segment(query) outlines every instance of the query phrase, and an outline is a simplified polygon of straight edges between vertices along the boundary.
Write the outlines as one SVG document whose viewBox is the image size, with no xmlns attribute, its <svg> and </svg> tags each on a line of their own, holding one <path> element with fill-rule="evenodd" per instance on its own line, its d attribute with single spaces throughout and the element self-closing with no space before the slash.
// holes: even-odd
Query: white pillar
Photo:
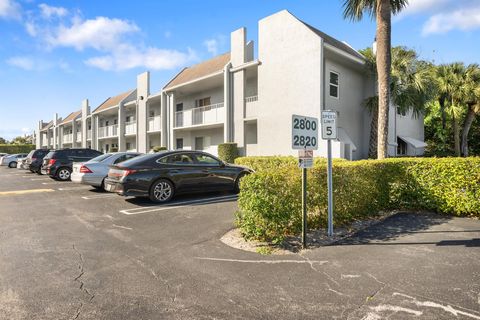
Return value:
<svg viewBox="0 0 480 320">
<path fill-rule="evenodd" d="M 125 107 L 123 103 L 119 103 L 118 116 L 118 126 L 117 130 L 118 142 L 118 151 L 122 152 L 126 151 L 125 127 L 126 116 L 125 113 Z"/>
<path fill-rule="evenodd" d="M 175 98 L 175 94 L 173 92 L 169 94 L 169 104 L 168 108 L 169 114 L 169 121 L 170 125 L 168 129 L 169 129 L 169 149 L 173 149 L 172 150 L 176 148 L 175 141 L 174 132 L 175 122 L 176 102 Z"/>
<path fill-rule="evenodd" d="M 137 126 L 137 151 L 145 153 L 149 151 L 147 143 L 147 121 L 148 117 L 147 106 L 147 99 L 150 94 L 149 90 L 150 84 L 150 76 L 149 72 L 145 72 L 137 76 L 137 106 L 136 110 Z"/>
<path fill-rule="evenodd" d="M 58 114 L 56 113 L 54 114 L 53 123 L 53 137 L 52 148 L 55 149 L 59 148 L 58 141 Z"/>
<path fill-rule="evenodd" d="M 162 91 L 161 100 L 161 146 L 166 146 L 168 150 L 173 148 L 169 145 L 169 128 L 171 127 L 171 123 L 169 126 L 169 122 L 168 101 L 167 102 L 168 97 L 166 93 Z"/>
<path fill-rule="evenodd" d="M 90 113 L 90 108 L 88 99 L 84 99 L 82 102 L 81 125 L 82 134 L 81 147 L 83 148 L 87 148 L 88 130 L 87 118 Z"/>
</svg>

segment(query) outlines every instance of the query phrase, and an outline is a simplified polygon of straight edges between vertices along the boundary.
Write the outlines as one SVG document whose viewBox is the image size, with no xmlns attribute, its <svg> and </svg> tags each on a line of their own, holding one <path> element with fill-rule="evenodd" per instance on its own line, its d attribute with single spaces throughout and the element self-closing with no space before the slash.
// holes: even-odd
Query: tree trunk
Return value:
<svg viewBox="0 0 480 320">
<path fill-rule="evenodd" d="M 370 136 L 369 141 L 369 150 L 368 157 L 374 159 L 377 157 L 377 144 L 378 124 L 378 109 L 376 108 L 371 108 L 374 109 L 370 112 L 372 113 Z"/>
<path fill-rule="evenodd" d="M 473 122 L 475 118 L 476 114 L 473 108 L 473 106 L 469 106 L 468 113 L 467 113 L 464 125 L 462 132 L 461 149 L 462 156 L 467 157 L 468 157 L 469 153 L 468 148 L 468 137 L 469 131 Z"/>
<path fill-rule="evenodd" d="M 377 0 L 376 17 L 376 23 L 377 27 L 376 31 L 377 47 L 377 53 L 376 57 L 378 81 L 378 94 L 379 98 L 378 105 L 378 124 L 377 159 L 383 159 L 388 156 L 388 126 L 389 104 L 389 89 L 390 79 L 391 57 L 391 9 L 390 0 Z"/>
<path fill-rule="evenodd" d="M 458 121 L 452 111 L 452 122 L 454 138 L 454 142 L 455 154 L 458 158 L 459 157 L 461 153 L 460 146 L 460 137 L 459 126 Z"/>
<path fill-rule="evenodd" d="M 440 106 L 440 110 L 442 122 L 442 129 L 445 130 L 446 126 L 446 121 L 445 104 L 445 97 L 443 96 L 438 99 L 438 101 Z"/>
</svg>

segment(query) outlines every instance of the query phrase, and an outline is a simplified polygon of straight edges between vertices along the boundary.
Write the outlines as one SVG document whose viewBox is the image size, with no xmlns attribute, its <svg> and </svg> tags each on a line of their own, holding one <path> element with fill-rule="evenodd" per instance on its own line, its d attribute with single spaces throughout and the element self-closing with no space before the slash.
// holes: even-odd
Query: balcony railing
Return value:
<svg viewBox="0 0 480 320">
<path fill-rule="evenodd" d="M 160 131 L 161 129 L 161 117 L 159 116 L 155 116 L 153 117 L 149 117 L 148 120 L 148 131 L 151 132 L 156 131 Z"/>
<path fill-rule="evenodd" d="M 258 95 L 253 95 L 255 96 L 250 96 L 245 98 L 246 106 L 246 118 L 256 117 L 257 116 L 258 106 L 257 108 L 258 102 Z"/>
<path fill-rule="evenodd" d="M 81 132 L 77 132 L 76 135 L 76 142 L 81 142 L 82 140 L 82 134 Z"/>
<path fill-rule="evenodd" d="M 191 109 L 183 111 L 179 111 L 175 113 L 175 127 L 185 127 L 197 125 L 208 124 L 212 124 L 217 123 L 224 122 L 225 118 L 225 112 L 223 103 L 224 102 L 210 105 Z"/>
<path fill-rule="evenodd" d="M 125 134 L 127 135 L 136 134 L 136 122 L 129 122 L 125 124 Z"/>
<path fill-rule="evenodd" d="M 111 137 L 116 137 L 118 136 L 117 132 L 118 128 L 118 125 L 111 125 L 107 126 L 99 127 L 98 137 L 100 138 Z"/>
<path fill-rule="evenodd" d="M 63 142 L 66 143 L 72 143 L 73 139 L 73 134 L 64 134 L 63 138 Z"/>
</svg>

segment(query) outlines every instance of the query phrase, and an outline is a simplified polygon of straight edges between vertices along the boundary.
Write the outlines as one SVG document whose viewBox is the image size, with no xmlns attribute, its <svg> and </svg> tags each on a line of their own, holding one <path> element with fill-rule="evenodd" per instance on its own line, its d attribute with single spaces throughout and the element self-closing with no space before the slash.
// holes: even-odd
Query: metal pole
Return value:
<svg viewBox="0 0 480 320">
<path fill-rule="evenodd" d="M 307 170 L 306 168 L 302 168 L 302 245 L 303 249 L 307 248 L 306 234 L 307 226 L 307 207 L 306 203 L 307 199 L 306 200 L 307 192 Z"/>
<path fill-rule="evenodd" d="M 328 156 L 327 178 L 328 190 L 328 236 L 333 236 L 333 202 L 332 181 L 332 160 L 331 139 L 327 140 Z"/>
</svg>

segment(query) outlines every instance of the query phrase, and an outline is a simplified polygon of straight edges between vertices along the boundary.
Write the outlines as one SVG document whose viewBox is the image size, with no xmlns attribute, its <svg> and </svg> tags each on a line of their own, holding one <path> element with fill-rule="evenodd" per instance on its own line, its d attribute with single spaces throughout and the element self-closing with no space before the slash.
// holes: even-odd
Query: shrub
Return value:
<svg viewBox="0 0 480 320">
<path fill-rule="evenodd" d="M 4 153 L 13 154 L 24 153 L 28 153 L 32 150 L 36 149 L 36 146 L 32 144 L 26 144 L 22 145 L 18 144 L 0 144 L 0 152 Z"/>
<path fill-rule="evenodd" d="M 240 157 L 235 160 L 235 164 L 246 166 L 256 171 L 259 171 L 269 169 L 276 169 L 286 167 L 298 167 L 298 158 L 293 156 L 255 156 L 253 157 Z M 314 165 L 326 164 L 327 160 L 326 158 L 314 158 Z M 334 163 L 347 161 L 343 159 L 334 159 L 333 161 Z"/>
<path fill-rule="evenodd" d="M 116 147 L 111 147 L 110 150 L 110 152 L 118 152 L 118 148 Z"/>
<path fill-rule="evenodd" d="M 167 150 L 167 147 L 163 146 L 155 146 L 151 149 L 156 153 L 162 151 Z"/>
<path fill-rule="evenodd" d="M 480 216 L 480 158 L 446 158 L 442 159 L 410 158 L 399 159 L 350 161 L 334 161 L 333 173 L 334 219 L 336 225 L 342 225 L 378 214 L 379 211 L 396 208 L 403 209 L 423 209 L 449 214 L 469 216 Z M 236 215 L 236 222 L 245 238 L 279 242 L 286 236 L 298 233 L 301 229 L 301 171 L 294 162 L 295 157 L 266 157 L 262 160 L 258 158 L 253 161 L 248 161 L 243 158 L 236 162 L 247 163 L 256 169 L 256 173 L 245 177 L 241 183 L 241 191 L 239 197 L 239 210 Z M 327 182 L 325 161 L 316 160 L 313 168 L 308 171 L 307 216 L 309 228 L 325 227 L 327 219 Z"/>
<path fill-rule="evenodd" d="M 237 144 L 235 143 L 223 143 L 218 145 L 218 152 L 219 158 L 228 163 L 234 163 L 235 160 L 238 156 L 238 151 Z"/>
</svg>

